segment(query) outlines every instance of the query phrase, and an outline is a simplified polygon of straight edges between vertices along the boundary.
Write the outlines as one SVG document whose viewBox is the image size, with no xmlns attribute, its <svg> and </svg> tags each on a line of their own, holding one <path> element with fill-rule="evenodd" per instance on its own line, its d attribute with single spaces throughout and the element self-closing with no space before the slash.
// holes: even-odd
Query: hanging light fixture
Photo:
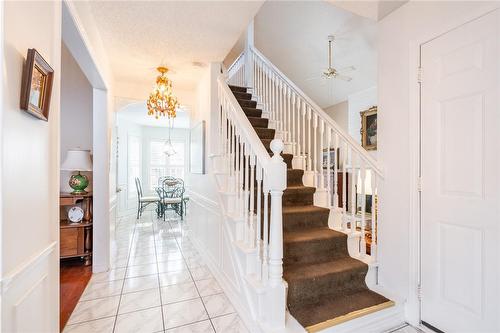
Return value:
<svg viewBox="0 0 500 333">
<path fill-rule="evenodd" d="M 156 69 L 161 74 L 156 77 L 156 84 L 153 89 L 147 101 L 148 115 L 154 115 L 157 120 L 161 116 L 166 116 L 170 119 L 176 117 L 176 111 L 179 105 L 177 98 L 173 96 L 172 89 L 172 81 L 167 77 L 168 67 L 161 66 Z"/>
<path fill-rule="evenodd" d="M 176 152 L 171 142 L 171 131 L 173 127 L 173 118 L 169 118 L 168 121 L 168 141 L 165 142 L 163 148 L 163 152 L 169 157 L 176 154 Z"/>
</svg>

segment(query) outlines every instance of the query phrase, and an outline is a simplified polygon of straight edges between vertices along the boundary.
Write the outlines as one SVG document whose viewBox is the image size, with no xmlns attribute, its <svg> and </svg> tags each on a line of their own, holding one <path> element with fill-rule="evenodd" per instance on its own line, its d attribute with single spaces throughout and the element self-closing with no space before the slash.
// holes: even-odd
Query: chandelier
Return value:
<svg viewBox="0 0 500 333">
<path fill-rule="evenodd" d="M 166 116 L 169 118 L 176 118 L 176 111 L 179 105 L 176 97 L 172 93 L 172 82 L 167 76 L 168 68 L 161 66 L 156 69 L 161 74 L 156 77 L 156 84 L 147 101 L 148 115 L 154 115 L 157 120 L 161 116 Z"/>
</svg>

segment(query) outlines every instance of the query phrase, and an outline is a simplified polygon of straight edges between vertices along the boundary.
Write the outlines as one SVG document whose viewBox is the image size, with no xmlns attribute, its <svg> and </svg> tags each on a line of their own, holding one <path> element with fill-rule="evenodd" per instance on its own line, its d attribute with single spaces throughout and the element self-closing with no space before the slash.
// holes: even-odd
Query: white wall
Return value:
<svg viewBox="0 0 500 333">
<path fill-rule="evenodd" d="M 92 140 L 93 134 L 93 116 L 92 112 L 93 96 L 93 91 L 91 86 L 84 74 L 64 43 L 62 43 L 61 66 L 61 117 L 60 140 L 61 161 L 62 163 L 66 157 L 68 149 L 78 148 L 92 151 L 93 144 Z M 62 192 L 71 192 L 72 190 L 68 183 L 69 178 L 74 172 L 61 170 L 60 188 Z M 87 190 L 92 191 L 92 172 L 83 172 L 89 177 L 90 183 Z"/>
<path fill-rule="evenodd" d="M 1 248 L 2 307 L 1 332 L 22 332 L 31 331 L 58 332 L 59 312 L 59 243 L 59 133 L 60 109 L 61 41 L 61 2 L 13 2 L 0 3 L 3 10 L 3 55 L 1 135 L 1 185 L 2 199 Z M 22 70 L 28 48 L 36 48 L 54 70 L 54 78 L 48 122 L 40 121 L 19 108 Z"/>
<path fill-rule="evenodd" d="M 414 299 L 416 290 L 410 288 L 410 276 L 414 277 L 416 269 L 409 261 L 411 251 L 409 241 L 411 233 L 415 234 L 416 229 L 410 230 L 411 211 L 415 208 L 411 204 L 416 197 L 414 172 L 417 167 L 417 144 L 408 138 L 414 136 L 418 120 L 418 95 L 409 93 L 416 87 L 418 60 L 418 45 L 485 13 L 490 10 L 499 6 L 497 2 L 424 2 L 417 1 L 407 3 L 381 21 L 379 27 L 378 134 L 378 159 L 384 167 L 385 179 L 380 185 L 379 193 L 380 198 L 379 249 L 380 272 L 379 277 L 380 283 L 401 297 Z M 408 317 L 416 324 L 418 308 L 409 307 Z"/>
<path fill-rule="evenodd" d="M 346 100 L 349 94 L 363 90 L 376 85 L 377 75 L 376 22 L 363 17 L 352 14 L 325 1 L 266 1 L 254 18 L 254 32 L 255 45 L 264 55 L 315 102 L 323 108 Z M 332 34 L 336 34 L 338 39 L 333 48 L 333 67 L 339 69 L 354 65 L 356 70 L 345 74 L 353 78 L 350 82 L 335 79 L 326 82 L 321 78 L 321 74 L 328 65 L 328 37 Z"/>
<path fill-rule="evenodd" d="M 326 108 L 324 110 L 344 131 L 348 132 L 349 130 L 348 124 L 349 122 L 349 111 L 348 100 L 341 102 Z"/>
<path fill-rule="evenodd" d="M 377 87 L 373 87 L 362 91 L 352 94 L 348 96 L 349 119 L 348 124 L 349 129 L 348 131 L 351 136 L 361 145 L 361 136 L 360 132 L 361 128 L 361 117 L 360 112 L 364 111 L 368 109 L 373 106 L 377 105 Z"/>
<path fill-rule="evenodd" d="M 213 175 L 210 175 L 213 171 L 209 155 L 219 152 L 215 135 L 217 132 L 217 128 L 214 124 L 217 118 L 217 84 L 216 79 L 220 72 L 220 63 L 210 63 L 204 74 L 200 79 L 196 92 L 196 107 L 192 115 L 191 121 L 192 127 L 197 125 L 201 121 L 206 121 L 205 160 L 206 175 L 188 173 L 187 184 L 191 192 L 194 192 L 201 196 L 214 199 L 217 195 L 216 190 L 216 185 L 214 181 Z"/>
</svg>

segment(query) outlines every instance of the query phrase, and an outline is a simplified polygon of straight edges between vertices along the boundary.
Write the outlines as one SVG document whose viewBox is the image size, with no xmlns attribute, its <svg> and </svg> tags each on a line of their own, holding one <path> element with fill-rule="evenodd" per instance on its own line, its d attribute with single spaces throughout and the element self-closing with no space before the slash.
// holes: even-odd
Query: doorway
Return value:
<svg viewBox="0 0 500 333">
<path fill-rule="evenodd" d="M 499 31 L 500 11 L 496 10 L 421 45 L 421 64 L 423 76 L 421 87 L 421 171 L 422 178 L 421 213 L 421 320 L 427 325 L 446 332 L 461 331 L 483 332 L 500 330 L 498 319 L 498 308 L 500 260 L 500 213 L 498 209 L 500 193 L 500 163 L 498 150 L 500 127 L 499 97 L 500 85 L 500 72 Z"/>
</svg>

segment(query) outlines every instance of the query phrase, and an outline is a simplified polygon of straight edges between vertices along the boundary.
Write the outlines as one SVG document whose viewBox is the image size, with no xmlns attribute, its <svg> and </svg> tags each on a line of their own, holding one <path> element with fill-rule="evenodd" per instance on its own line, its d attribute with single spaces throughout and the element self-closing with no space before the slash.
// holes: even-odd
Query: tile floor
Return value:
<svg viewBox="0 0 500 333">
<path fill-rule="evenodd" d="M 423 331 L 418 328 L 408 325 L 399 328 L 395 330 L 391 330 L 390 332 L 387 333 L 424 333 Z"/>
<path fill-rule="evenodd" d="M 154 333 L 159 332 L 176 333 L 203 332 L 244 333 L 248 332 L 228 299 L 208 269 L 188 238 L 189 226 L 187 222 L 182 222 L 171 213 L 167 221 L 157 220 L 153 212 L 145 212 L 139 221 L 133 216 L 122 218 L 117 222 L 112 249 L 112 268 L 109 272 L 94 274 L 69 320 L 63 332 L 68 333 L 83 332 L 88 333 L 97 332 L 101 333 L 114 332 Z"/>
</svg>

